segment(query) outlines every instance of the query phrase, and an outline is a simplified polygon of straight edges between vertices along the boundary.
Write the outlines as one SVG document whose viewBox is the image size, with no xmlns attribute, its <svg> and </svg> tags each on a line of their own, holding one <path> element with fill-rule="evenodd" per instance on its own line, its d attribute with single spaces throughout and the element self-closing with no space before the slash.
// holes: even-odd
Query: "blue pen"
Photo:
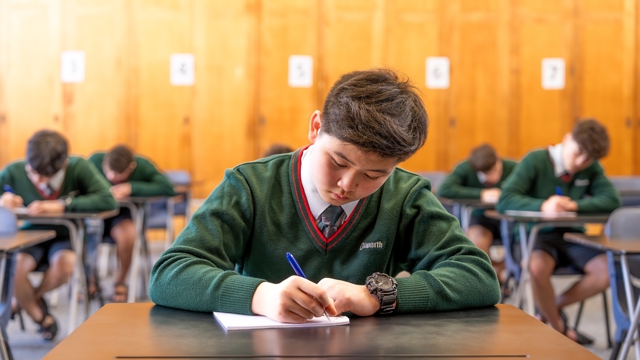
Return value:
<svg viewBox="0 0 640 360">
<path fill-rule="evenodd" d="M 292 267 L 297 276 L 301 277 L 305 279 L 307 278 L 299 265 L 291 253 L 287 252 L 286 257 L 288 261 Z M 325 317 L 326 315 L 327 320 L 331 321 L 325 309 L 324 312 Z"/>
<path fill-rule="evenodd" d="M 12 189 L 10 185 L 6 184 L 3 187 L 4 191 L 10 193 L 15 194 L 14 190 Z"/>
<path fill-rule="evenodd" d="M 561 196 L 563 196 L 563 194 L 562 190 L 560 186 L 556 186 L 556 195 Z"/>
</svg>

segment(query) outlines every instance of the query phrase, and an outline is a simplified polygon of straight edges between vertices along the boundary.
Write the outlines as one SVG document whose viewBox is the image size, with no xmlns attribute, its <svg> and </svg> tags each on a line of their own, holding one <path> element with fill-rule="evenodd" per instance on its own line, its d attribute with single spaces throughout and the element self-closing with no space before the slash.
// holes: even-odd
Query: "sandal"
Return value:
<svg viewBox="0 0 640 360">
<path fill-rule="evenodd" d="M 13 300 L 12 302 L 10 320 L 14 320 L 17 314 L 20 326 L 20 327 L 22 331 L 25 331 L 24 318 L 23 320 L 22 312 L 22 308 L 19 303 L 16 302 L 16 306 L 14 308 L 13 304 Z"/>
<path fill-rule="evenodd" d="M 47 304 L 43 298 L 38 298 L 38 304 L 40 307 L 43 315 L 41 320 L 36 322 L 40 327 L 38 332 L 42 334 L 43 339 L 47 341 L 52 341 L 57 334 L 58 330 L 58 326 L 55 318 L 49 313 Z M 48 318 L 51 319 L 51 323 L 45 326 L 44 323 Z"/>
<path fill-rule="evenodd" d="M 128 287 L 126 284 L 122 283 L 116 283 L 114 286 L 114 293 L 111 298 L 111 301 L 117 303 L 126 303 L 128 300 Z"/>
<path fill-rule="evenodd" d="M 581 345 L 590 345 L 594 343 L 594 339 L 588 336 L 581 333 L 576 329 L 569 327 L 567 317 L 565 313 L 561 310 L 560 312 L 560 316 L 562 320 L 564 325 L 564 329 L 563 334 L 570 339 Z M 576 340 L 568 336 L 568 330 L 573 330 L 576 335 Z"/>
</svg>

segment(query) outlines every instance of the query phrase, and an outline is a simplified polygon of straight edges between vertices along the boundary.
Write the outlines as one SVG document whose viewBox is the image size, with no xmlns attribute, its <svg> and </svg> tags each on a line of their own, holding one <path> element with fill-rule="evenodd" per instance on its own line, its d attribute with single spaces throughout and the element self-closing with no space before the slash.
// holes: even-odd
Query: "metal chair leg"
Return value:
<svg viewBox="0 0 640 360">
<path fill-rule="evenodd" d="M 611 333 L 609 317 L 609 309 L 608 302 L 606 294 L 606 290 L 602 292 L 603 298 L 603 302 L 605 318 L 606 334 L 607 340 L 607 344 L 608 348 L 612 348 L 613 346 L 611 338 Z"/>
</svg>

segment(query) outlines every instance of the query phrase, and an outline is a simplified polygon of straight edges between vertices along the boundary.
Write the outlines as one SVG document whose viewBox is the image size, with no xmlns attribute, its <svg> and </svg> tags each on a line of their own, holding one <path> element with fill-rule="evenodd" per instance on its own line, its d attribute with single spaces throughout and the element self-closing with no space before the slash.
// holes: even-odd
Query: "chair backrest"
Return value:
<svg viewBox="0 0 640 360">
<path fill-rule="evenodd" d="M 446 172 L 440 171 L 435 171 L 431 172 L 420 172 L 416 173 L 423 177 L 428 179 L 431 183 L 432 189 L 432 193 L 436 193 L 437 190 L 448 174 Z"/>
<path fill-rule="evenodd" d="M 13 235 L 17 233 L 18 229 L 17 218 L 13 211 L 5 207 L 0 207 L 0 235 Z"/>
<path fill-rule="evenodd" d="M 624 332 L 629 329 L 630 323 L 620 260 L 619 256 L 608 253 L 608 264 L 613 304 L 613 309 L 614 317 L 617 325 L 616 336 L 616 340 L 620 341 Z M 605 227 L 605 235 L 621 240 L 638 238 L 640 234 L 640 208 L 630 207 L 623 207 L 616 210 L 611 214 Z M 640 278 L 640 257 L 636 256 L 629 256 L 627 261 L 629 266 L 630 274 L 632 278 Z M 640 291 L 634 287 L 633 290 L 636 302 L 640 295 Z"/>
<path fill-rule="evenodd" d="M 605 235 L 621 240 L 626 239 L 632 239 L 640 237 L 640 207 L 621 207 L 612 212 L 605 226 Z"/>
<path fill-rule="evenodd" d="M 191 184 L 191 176 L 189 172 L 185 170 L 167 170 L 163 173 L 173 185 L 183 185 L 187 186 Z"/>
<path fill-rule="evenodd" d="M 621 194 L 622 206 L 636 206 L 640 205 L 640 176 L 616 176 L 609 178 L 614 186 Z"/>
</svg>

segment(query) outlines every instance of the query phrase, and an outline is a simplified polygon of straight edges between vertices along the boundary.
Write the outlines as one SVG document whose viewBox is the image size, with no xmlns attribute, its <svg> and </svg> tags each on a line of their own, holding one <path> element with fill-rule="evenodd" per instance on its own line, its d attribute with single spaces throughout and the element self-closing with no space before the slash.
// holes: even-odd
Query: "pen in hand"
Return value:
<svg viewBox="0 0 640 360">
<path fill-rule="evenodd" d="M 15 193 L 11 186 L 7 184 L 6 184 L 4 185 L 3 186 L 3 190 L 6 192 L 10 193 L 15 194 Z"/>
<path fill-rule="evenodd" d="M 563 196 L 563 194 L 562 190 L 560 186 L 556 186 L 556 195 L 561 196 Z"/>
<path fill-rule="evenodd" d="M 291 253 L 287 252 L 286 257 L 288 261 L 292 267 L 297 276 L 299 276 L 305 279 L 307 278 L 299 265 Z M 331 321 L 330 318 L 327 313 L 324 309 L 324 314 L 327 319 L 327 320 Z"/>
</svg>

